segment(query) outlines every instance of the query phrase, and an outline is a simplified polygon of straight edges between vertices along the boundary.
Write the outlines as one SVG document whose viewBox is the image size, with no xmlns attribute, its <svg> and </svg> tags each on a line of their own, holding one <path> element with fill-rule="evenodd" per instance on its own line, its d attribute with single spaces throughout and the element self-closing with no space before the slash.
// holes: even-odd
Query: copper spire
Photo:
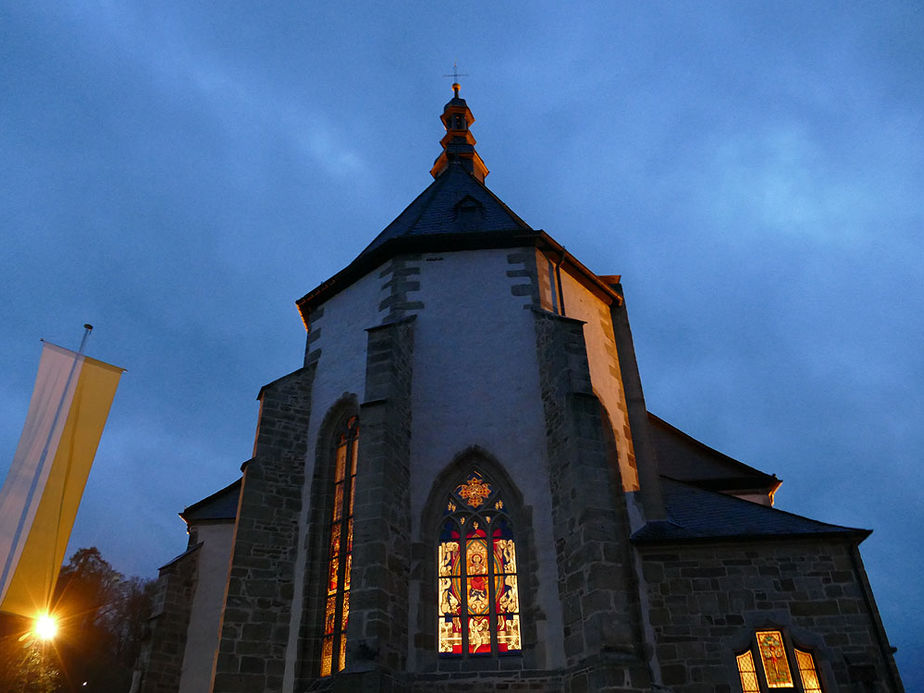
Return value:
<svg viewBox="0 0 924 693">
<path fill-rule="evenodd" d="M 474 148 L 476 141 L 468 128 L 475 120 L 464 99 L 459 96 L 460 86 L 458 79 L 459 75 L 454 69 L 453 98 L 445 105 L 441 119 L 446 129 L 446 133 L 440 142 L 443 150 L 434 163 L 431 174 L 436 179 L 453 163 L 458 163 L 482 183 L 489 172 L 483 161 Z"/>
</svg>

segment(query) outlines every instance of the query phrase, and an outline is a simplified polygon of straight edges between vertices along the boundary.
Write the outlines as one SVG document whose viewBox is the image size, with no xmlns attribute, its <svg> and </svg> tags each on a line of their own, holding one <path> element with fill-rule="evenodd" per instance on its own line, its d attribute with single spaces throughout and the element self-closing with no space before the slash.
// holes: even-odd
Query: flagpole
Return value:
<svg viewBox="0 0 924 693">
<path fill-rule="evenodd" d="M 84 349 L 88 338 L 93 329 L 92 325 L 88 323 L 83 325 L 85 331 L 81 341 L 78 351 L 79 354 L 83 354 Z"/>
</svg>

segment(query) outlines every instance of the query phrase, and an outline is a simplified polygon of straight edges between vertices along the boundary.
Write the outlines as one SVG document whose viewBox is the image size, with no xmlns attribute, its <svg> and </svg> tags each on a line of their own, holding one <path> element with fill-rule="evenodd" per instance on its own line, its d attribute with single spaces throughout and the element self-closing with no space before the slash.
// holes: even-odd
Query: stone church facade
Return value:
<svg viewBox="0 0 924 693">
<path fill-rule="evenodd" d="M 471 112 L 456 86 L 441 118 L 446 130 L 430 184 L 350 265 L 296 302 L 308 333 L 303 367 L 263 387 L 253 457 L 244 464 L 241 479 L 180 513 L 189 527 L 189 550 L 163 567 L 138 687 L 147 692 L 455 691 L 459 690 L 751 692 L 778 688 L 811 692 L 903 690 L 857 547 L 870 532 L 815 521 L 772 508 L 779 480 L 699 443 L 646 410 L 619 276 L 596 276 L 546 232 L 529 227 L 484 185 L 487 169 L 474 147 Z"/>
</svg>

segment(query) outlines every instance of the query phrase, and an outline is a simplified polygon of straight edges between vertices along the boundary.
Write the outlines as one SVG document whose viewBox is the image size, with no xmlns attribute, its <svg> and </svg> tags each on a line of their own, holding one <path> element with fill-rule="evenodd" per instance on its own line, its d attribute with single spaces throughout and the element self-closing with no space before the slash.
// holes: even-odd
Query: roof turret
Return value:
<svg viewBox="0 0 924 693">
<path fill-rule="evenodd" d="M 460 165 L 482 183 L 489 172 L 482 159 L 475 150 L 476 141 L 469 128 L 475 119 L 465 100 L 459 96 L 460 84 L 456 81 L 452 86 L 454 94 L 453 98 L 445 104 L 443 113 L 440 118 L 446 129 L 446 133 L 440 142 L 443 148 L 442 152 L 437 158 L 431 170 L 431 175 L 436 178 L 445 173 L 451 164 L 456 163 Z"/>
</svg>

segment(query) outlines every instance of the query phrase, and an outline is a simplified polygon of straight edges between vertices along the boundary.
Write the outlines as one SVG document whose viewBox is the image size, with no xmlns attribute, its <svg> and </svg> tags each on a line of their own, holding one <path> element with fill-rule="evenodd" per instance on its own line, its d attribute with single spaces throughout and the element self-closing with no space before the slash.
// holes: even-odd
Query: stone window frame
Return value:
<svg viewBox="0 0 924 693">
<path fill-rule="evenodd" d="M 316 440 L 308 517 L 306 578 L 303 588 L 303 616 L 300 629 L 301 652 L 300 681 L 310 681 L 320 677 L 323 640 L 329 548 L 331 529 L 331 518 L 334 500 L 334 478 L 336 470 L 336 453 L 339 435 L 347 426 L 350 419 L 355 419 L 361 433 L 362 425 L 358 396 L 351 393 L 345 393 L 328 410 L 319 428 Z M 357 456 L 358 461 L 356 483 L 361 484 L 362 439 L 360 434 L 360 450 Z M 340 672 L 335 672 L 323 679 L 335 678 Z"/>
<path fill-rule="evenodd" d="M 824 660 L 819 651 L 820 647 L 813 645 L 811 641 L 817 639 L 810 636 L 803 637 L 801 633 L 793 635 L 792 628 L 771 622 L 748 628 L 746 637 L 739 638 L 739 646 L 731 650 L 736 685 L 732 690 L 743 691 L 737 659 L 741 654 L 750 653 L 754 663 L 760 693 L 771 693 L 775 691 L 792 691 L 796 693 L 804 693 L 805 691 L 795 652 L 798 650 L 811 656 L 822 693 L 834 690 L 828 685 L 822 664 Z M 769 687 L 767 681 L 757 642 L 757 633 L 762 631 L 778 631 L 781 635 L 790 672 L 793 682 L 792 687 Z"/>
<path fill-rule="evenodd" d="M 489 671 L 536 668 L 537 629 L 536 560 L 531 508 L 524 503 L 522 494 L 497 458 L 483 448 L 473 445 L 457 455 L 435 480 L 421 516 L 421 543 L 417 555 L 421 558 L 416 573 L 419 578 L 419 604 L 417 624 L 417 656 L 421 671 L 455 672 L 460 671 Z M 439 537 L 445 518 L 446 503 L 452 491 L 464 476 L 475 469 L 494 482 L 505 503 L 505 513 L 510 519 L 515 536 L 519 600 L 521 650 L 517 652 L 466 654 L 451 656 L 439 656 L 437 627 L 438 619 L 438 563 Z"/>
</svg>

